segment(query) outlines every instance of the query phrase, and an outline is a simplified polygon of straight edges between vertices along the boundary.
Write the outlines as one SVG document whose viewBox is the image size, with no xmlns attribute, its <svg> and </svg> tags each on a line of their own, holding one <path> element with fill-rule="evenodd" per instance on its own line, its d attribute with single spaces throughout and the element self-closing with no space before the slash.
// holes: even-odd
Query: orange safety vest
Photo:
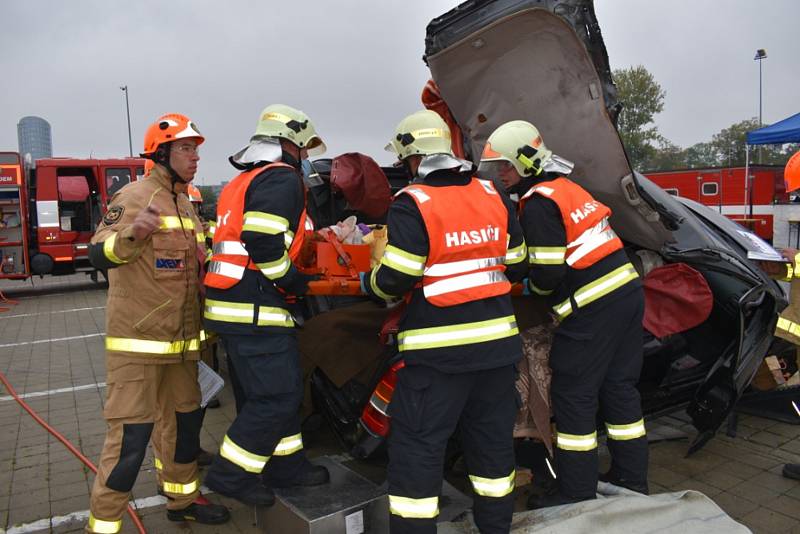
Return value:
<svg viewBox="0 0 800 534">
<path fill-rule="evenodd" d="M 560 211 L 567 236 L 567 248 L 564 258 L 569 266 L 576 269 L 586 269 L 615 251 L 623 248 L 623 244 L 609 224 L 608 219 L 612 213 L 610 208 L 594 199 L 586 190 L 567 178 L 561 177 L 554 180 L 540 183 L 531 188 L 519 201 L 519 210 L 521 214 L 527 200 L 535 193 L 555 201 Z"/>
<path fill-rule="evenodd" d="M 218 200 L 216 229 L 213 236 L 211 260 L 204 281 L 206 286 L 221 289 L 227 289 L 234 286 L 243 278 L 245 269 L 260 270 L 251 259 L 241 239 L 243 224 L 245 195 L 252 180 L 267 169 L 281 167 L 294 168 L 284 163 L 272 163 L 242 173 L 232 180 L 222 191 Z M 306 231 L 313 230 L 313 225 L 307 215 L 304 207 L 294 236 L 288 228 L 283 232 L 289 258 L 292 262 L 300 255 Z"/>
<path fill-rule="evenodd" d="M 409 195 L 417 205 L 426 227 L 429 241 L 429 252 L 425 265 L 421 284 L 425 298 L 434 305 L 444 307 L 506 294 L 510 291 L 510 284 L 504 273 L 508 239 L 508 212 L 499 194 L 489 181 L 473 178 L 467 186 L 447 186 L 437 187 L 417 184 L 406 187 L 401 192 Z"/>
</svg>

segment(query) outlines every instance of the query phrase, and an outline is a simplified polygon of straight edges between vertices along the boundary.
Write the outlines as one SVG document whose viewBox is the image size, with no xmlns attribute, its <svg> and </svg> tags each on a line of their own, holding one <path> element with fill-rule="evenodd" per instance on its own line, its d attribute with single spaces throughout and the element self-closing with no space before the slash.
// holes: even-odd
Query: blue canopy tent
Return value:
<svg viewBox="0 0 800 534">
<path fill-rule="evenodd" d="M 746 162 L 745 175 L 747 178 L 745 182 L 745 204 L 748 204 L 752 179 L 749 174 L 749 150 L 751 145 L 781 144 L 790 143 L 800 143 L 800 113 L 796 114 L 776 123 L 747 133 L 746 136 Z M 750 206 L 750 215 L 752 218 L 752 202 L 749 202 Z"/>
</svg>

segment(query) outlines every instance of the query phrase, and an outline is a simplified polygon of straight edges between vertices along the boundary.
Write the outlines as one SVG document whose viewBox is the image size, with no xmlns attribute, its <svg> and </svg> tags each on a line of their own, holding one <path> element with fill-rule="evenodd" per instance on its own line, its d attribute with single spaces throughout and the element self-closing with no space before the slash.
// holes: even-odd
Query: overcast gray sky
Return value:
<svg viewBox="0 0 800 534">
<path fill-rule="evenodd" d="M 284 103 L 307 111 L 329 146 L 328 157 L 349 151 L 362 151 L 387 164 L 391 158 L 382 150 L 396 123 L 406 114 L 421 108 L 419 95 L 429 73 L 422 59 L 426 23 L 458 4 L 450 0 L 360 1 L 355 0 L 288 2 L 256 0 L 87 1 L 0 0 L 0 73 L 0 150 L 17 150 L 16 123 L 25 115 L 40 115 L 52 124 L 54 153 L 60 156 L 120 156 L 129 153 L 124 98 L 120 85 L 129 85 L 134 154 L 140 150 L 145 127 L 163 112 L 181 112 L 193 118 L 207 138 L 201 154 L 198 182 L 211 185 L 234 175 L 225 158 L 248 140 L 261 108 L 270 103 Z M 668 2 L 636 0 L 596 0 L 595 4 L 613 69 L 643 63 L 667 92 L 664 112 L 656 118 L 663 135 L 683 147 L 705 140 L 731 123 L 758 115 L 758 65 L 753 59 L 756 48 L 766 48 L 769 56 L 763 64 L 764 123 L 771 123 L 800 111 L 800 41 L 797 37 L 800 0 L 672 0 Z"/>
</svg>

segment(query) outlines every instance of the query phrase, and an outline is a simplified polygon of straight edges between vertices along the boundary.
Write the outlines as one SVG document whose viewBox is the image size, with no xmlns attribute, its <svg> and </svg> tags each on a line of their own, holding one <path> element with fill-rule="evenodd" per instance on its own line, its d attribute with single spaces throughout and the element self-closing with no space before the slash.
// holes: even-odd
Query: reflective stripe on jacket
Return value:
<svg viewBox="0 0 800 534">
<path fill-rule="evenodd" d="M 424 297 L 435 306 L 451 306 L 505 294 L 510 291 L 510 283 L 504 275 L 508 240 L 508 213 L 498 193 L 489 181 L 473 178 L 467 186 L 437 187 L 417 184 L 406 187 L 401 193 L 406 193 L 414 200 L 422 216 L 428 235 L 429 253 L 426 259 L 413 257 L 387 246 L 386 257 L 394 268 L 412 275 L 423 275 L 422 284 Z M 452 206 L 455 198 L 459 206 Z"/>
<path fill-rule="evenodd" d="M 558 207 L 561 214 L 567 237 L 566 249 L 555 250 L 552 246 L 545 251 L 529 245 L 531 263 L 567 263 L 571 268 L 584 269 L 624 246 L 608 222 L 611 212 L 610 208 L 597 201 L 584 189 L 567 178 L 562 177 L 535 185 L 520 200 L 520 213 L 524 208 L 525 203 L 532 194 L 541 195 L 554 201 Z"/>
</svg>

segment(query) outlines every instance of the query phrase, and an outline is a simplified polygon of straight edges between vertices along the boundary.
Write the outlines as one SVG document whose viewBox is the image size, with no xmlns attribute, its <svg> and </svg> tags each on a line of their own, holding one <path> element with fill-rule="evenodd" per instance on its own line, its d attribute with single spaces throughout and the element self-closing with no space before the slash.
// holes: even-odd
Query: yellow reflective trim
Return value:
<svg viewBox="0 0 800 534">
<path fill-rule="evenodd" d="M 574 293 L 573 297 L 578 307 L 580 308 L 591 303 L 621 287 L 634 279 L 638 278 L 638 274 L 632 264 L 627 263 L 592 282 L 581 287 Z M 558 314 L 559 319 L 563 319 L 573 311 L 570 299 L 567 299 L 558 305 L 553 307 L 554 311 Z"/>
<path fill-rule="evenodd" d="M 797 337 L 800 337 L 800 325 L 790 320 L 783 317 L 779 317 L 776 326 L 776 330 L 781 330 Z"/>
<path fill-rule="evenodd" d="M 273 456 L 288 456 L 304 448 L 303 447 L 302 435 L 299 433 L 294 435 L 282 438 L 273 452 Z"/>
<path fill-rule="evenodd" d="M 261 473 L 270 457 L 251 453 L 234 443 L 226 434 L 219 452 L 220 455 L 246 471 L 254 473 Z"/>
<path fill-rule="evenodd" d="M 204 243 L 206 238 L 204 234 L 201 232 L 199 232 L 195 234 L 197 243 Z"/>
<path fill-rule="evenodd" d="M 621 441 L 635 439 L 646 435 L 644 420 L 641 419 L 633 423 L 621 425 L 617 425 L 606 423 L 608 438 Z"/>
<path fill-rule="evenodd" d="M 191 218 L 174 216 L 160 216 L 161 222 L 160 229 L 168 230 L 173 229 L 178 229 L 189 230 L 195 228 L 194 222 Z"/>
<path fill-rule="evenodd" d="M 257 263 L 256 265 L 267 278 L 271 280 L 275 280 L 284 276 L 289 270 L 291 266 L 291 262 L 285 251 L 282 256 L 277 260 L 269 262 Z"/>
<path fill-rule="evenodd" d="M 276 326 L 293 328 L 295 324 L 294 320 L 289 312 L 282 308 L 274 307 L 260 306 L 258 309 L 258 316 L 257 325 L 262 326 Z"/>
<path fill-rule="evenodd" d="M 254 320 L 254 304 L 220 301 L 206 298 L 204 308 L 204 318 L 217 321 L 239 323 L 252 323 Z"/>
<path fill-rule="evenodd" d="M 382 299 L 386 301 L 390 301 L 395 298 L 381 290 L 377 283 L 376 277 L 379 269 L 381 266 L 380 264 L 374 269 L 373 269 L 370 275 L 370 286 L 375 295 Z"/>
<path fill-rule="evenodd" d="M 518 246 L 508 249 L 505 258 L 505 264 L 510 265 L 516 264 L 521 262 L 525 260 L 526 256 L 526 245 L 524 241 Z"/>
<path fill-rule="evenodd" d="M 199 486 L 199 480 L 195 480 L 187 484 L 183 484 L 170 482 L 163 482 L 163 492 L 168 493 L 183 495 L 189 495 L 193 493 L 197 490 Z"/>
<path fill-rule="evenodd" d="M 557 447 L 562 450 L 581 451 L 589 451 L 595 449 L 597 446 L 596 431 L 590 434 L 582 435 L 574 435 L 557 432 Z"/>
<path fill-rule="evenodd" d="M 121 338 L 106 336 L 106 349 L 110 351 L 121 352 L 128 352 L 148 354 L 168 355 L 179 354 L 185 351 L 197 351 L 200 347 L 200 341 L 199 337 L 194 339 L 169 342 L 128 338 Z"/>
<path fill-rule="evenodd" d="M 163 470 L 163 464 L 159 458 L 155 457 L 154 460 L 154 465 L 157 470 Z"/>
<path fill-rule="evenodd" d="M 538 287 L 532 282 L 529 279 L 528 284 L 529 288 L 532 293 L 543 296 L 547 296 L 553 293 L 554 290 L 545 290 Z"/>
<path fill-rule="evenodd" d="M 279 216 L 263 212 L 251 211 L 244 214 L 242 231 L 251 231 L 275 235 L 285 232 L 290 229 L 289 220 Z"/>
<path fill-rule="evenodd" d="M 88 522 L 89 529 L 93 532 L 99 534 L 115 534 L 121 530 L 122 523 L 121 519 L 113 521 L 103 520 L 95 518 L 90 511 Z"/>
<path fill-rule="evenodd" d="M 472 484 L 474 492 L 478 495 L 492 497 L 503 497 L 513 492 L 515 485 L 515 469 L 509 475 L 495 479 L 480 477 L 473 475 L 468 475 Z"/>
<path fill-rule="evenodd" d="M 423 274 L 427 257 L 413 254 L 405 251 L 393 245 L 387 245 L 380 263 L 390 268 L 411 276 L 420 276 Z"/>
<path fill-rule="evenodd" d="M 114 252 L 114 246 L 116 241 L 117 233 L 113 232 L 103 243 L 103 251 L 106 258 L 114 263 L 119 264 L 123 264 L 128 262 L 119 258 Z"/>
<path fill-rule="evenodd" d="M 405 518 L 434 518 L 439 514 L 438 501 L 438 497 L 433 497 L 417 499 L 392 495 L 389 495 L 390 513 Z"/>
<path fill-rule="evenodd" d="M 559 265 L 565 263 L 566 247 L 537 247 L 532 246 L 528 247 L 529 259 L 529 264 L 544 265 Z"/>
<path fill-rule="evenodd" d="M 398 351 L 437 348 L 472 344 L 509 337 L 519 334 L 514 314 L 501 318 L 477 322 L 401 331 L 398 336 Z"/>
</svg>

